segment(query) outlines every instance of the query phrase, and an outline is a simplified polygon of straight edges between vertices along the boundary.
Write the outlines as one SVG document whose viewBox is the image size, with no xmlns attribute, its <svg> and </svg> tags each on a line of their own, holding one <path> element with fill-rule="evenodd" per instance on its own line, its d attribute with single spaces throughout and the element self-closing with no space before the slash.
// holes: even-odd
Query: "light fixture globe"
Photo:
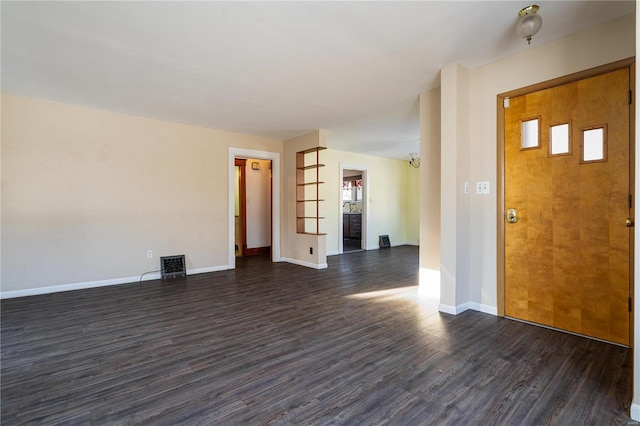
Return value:
<svg viewBox="0 0 640 426">
<path fill-rule="evenodd" d="M 420 158 L 418 153 L 412 152 L 408 154 L 409 161 L 409 165 L 414 168 L 419 168 L 420 166 Z"/>
<path fill-rule="evenodd" d="M 518 14 L 520 17 L 518 22 L 516 31 L 519 36 L 527 40 L 529 45 L 530 43 L 531 39 L 540 29 L 542 25 L 542 18 L 537 13 L 539 6 L 535 5 L 524 7 Z"/>
</svg>

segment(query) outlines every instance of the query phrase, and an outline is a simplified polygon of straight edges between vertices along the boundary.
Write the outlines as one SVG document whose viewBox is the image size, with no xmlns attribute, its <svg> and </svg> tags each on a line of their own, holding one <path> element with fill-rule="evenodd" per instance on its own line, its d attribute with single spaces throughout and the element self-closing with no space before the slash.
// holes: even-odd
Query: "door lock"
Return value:
<svg viewBox="0 0 640 426">
<path fill-rule="evenodd" d="M 507 210 L 506 217 L 507 223 L 508 223 L 512 224 L 517 222 L 517 210 L 514 208 L 510 208 L 508 209 Z"/>
</svg>

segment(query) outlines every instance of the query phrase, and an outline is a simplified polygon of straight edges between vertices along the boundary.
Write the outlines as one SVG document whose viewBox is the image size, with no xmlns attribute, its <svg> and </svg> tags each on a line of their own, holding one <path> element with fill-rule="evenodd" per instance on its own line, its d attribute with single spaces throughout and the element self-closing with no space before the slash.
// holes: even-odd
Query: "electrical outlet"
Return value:
<svg viewBox="0 0 640 426">
<path fill-rule="evenodd" d="M 467 181 L 465 181 L 464 184 L 464 192 L 465 194 L 469 194 L 470 192 L 470 183 Z"/>
<path fill-rule="evenodd" d="M 153 250 L 147 250 L 147 257 L 148 259 L 152 259 L 153 257 Z"/>
</svg>

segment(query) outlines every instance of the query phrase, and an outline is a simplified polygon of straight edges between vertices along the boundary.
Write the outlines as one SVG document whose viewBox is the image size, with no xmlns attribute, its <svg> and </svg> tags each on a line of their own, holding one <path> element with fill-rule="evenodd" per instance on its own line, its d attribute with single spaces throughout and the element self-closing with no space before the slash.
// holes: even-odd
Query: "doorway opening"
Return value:
<svg viewBox="0 0 640 426">
<path fill-rule="evenodd" d="M 271 160 L 264 160 L 252 158 L 235 158 L 236 171 L 235 214 L 235 257 L 263 255 L 268 255 L 271 250 L 271 194 L 272 178 L 271 174 L 272 164 Z"/>
<path fill-rule="evenodd" d="M 238 148 L 229 148 L 228 167 L 228 191 L 229 221 L 228 268 L 233 270 L 236 266 L 236 256 L 265 255 L 273 262 L 281 261 L 280 246 L 280 184 L 280 153 L 250 150 Z"/>
<path fill-rule="evenodd" d="M 341 174 L 340 185 L 341 218 L 340 235 L 340 252 L 343 253 L 366 250 L 366 219 L 368 211 L 367 200 L 367 170 L 363 167 L 342 164 L 340 170 Z"/>
</svg>

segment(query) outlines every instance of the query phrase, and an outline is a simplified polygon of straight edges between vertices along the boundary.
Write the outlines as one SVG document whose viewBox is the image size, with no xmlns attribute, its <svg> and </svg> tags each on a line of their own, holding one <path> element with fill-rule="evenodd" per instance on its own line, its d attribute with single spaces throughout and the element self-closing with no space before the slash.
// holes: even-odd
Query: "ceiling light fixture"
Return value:
<svg viewBox="0 0 640 426">
<path fill-rule="evenodd" d="M 518 12 L 519 18 L 516 31 L 519 36 L 527 40 L 529 45 L 531 40 L 531 39 L 540 29 L 542 25 L 542 18 L 536 13 L 539 9 L 539 5 L 529 5 Z"/>
<path fill-rule="evenodd" d="M 413 153 L 409 153 L 408 158 L 409 156 L 409 164 L 411 167 L 418 168 L 420 167 L 420 159 L 418 153 L 411 152 Z"/>
</svg>

